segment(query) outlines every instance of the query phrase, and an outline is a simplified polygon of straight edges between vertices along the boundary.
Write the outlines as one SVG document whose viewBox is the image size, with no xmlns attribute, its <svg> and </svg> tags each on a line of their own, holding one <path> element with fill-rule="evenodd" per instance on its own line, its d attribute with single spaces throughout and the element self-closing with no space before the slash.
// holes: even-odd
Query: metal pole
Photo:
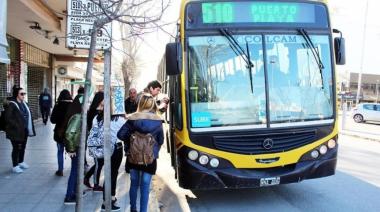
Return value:
<svg viewBox="0 0 380 212">
<path fill-rule="evenodd" d="M 378 88 L 379 80 L 377 80 L 376 83 L 376 103 L 378 103 L 378 101 L 379 89 Z"/>
<path fill-rule="evenodd" d="M 368 12 L 369 0 L 366 1 L 365 14 L 364 27 L 362 41 L 362 49 L 361 62 L 358 79 L 358 83 L 356 101 L 356 105 L 360 104 L 359 103 L 361 90 L 362 78 L 362 74 L 364 66 L 364 61 L 366 42 L 367 26 Z"/>
<path fill-rule="evenodd" d="M 104 56 L 104 162 L 105 168 L 104 172 L 105 192 L 105 199 L 104 203 L 107 212 L 111 211 L 111 135 L 110 133 L 111 105 L 111 53 L 110 49 L 104 51 L 105 55 Z"/>
<path fill-rule="evenodd" d="M 95 23 L 93 29 L 91 33 L 91 40 L 89 52 L 88 61 L 86 72 L 85 89 L 82 110 L 81 140 L 80 140 L 78 153 L 77 158 L 78 156 L 78 168 L 76 196 L 76 200 L 77 202 L 75 210 L 77 212 L 83 212 L 83 191 L 84 169 L 85 147 L 86 138 L 87 130 L 87 112 L 89 105 L 89 99 L 91 87 L 91 83 L 92 73 L 94 62 L 94 58 L 96 50 L 97 27 Z"/>
</svg>

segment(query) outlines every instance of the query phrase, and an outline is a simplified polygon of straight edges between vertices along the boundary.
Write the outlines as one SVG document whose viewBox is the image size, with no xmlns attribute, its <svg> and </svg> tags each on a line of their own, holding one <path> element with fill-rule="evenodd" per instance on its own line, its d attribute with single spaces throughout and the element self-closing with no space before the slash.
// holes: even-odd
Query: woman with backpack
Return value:
<svg viewBox="0 0 380 212">
<path fill-rule="evenodd" d="M 86 174 L 84 178 L 84 183 L 88 188 L 92 188 L 94 192 L 101 192 L 103 191 L 103 187 L 99 185 L 100 177 L 101 173 L 104 163 L 104 158 L 94 158 L 95 163 L 89 170 Z M 98 109 L 101 102 L 103 101 L 104 97 L 104 93 L 102 92 L 97 92 L 94 97 L 87 114 L 87 129 L 89 133 L 92 128 L 94 119 L 101 111 Z M 93 174 L 94 176 L 94 186 L 91 186 L 90 181 L 90 179 Z"/>
<path fill-rule="evenodd" d="M 65 115 L 67 112 L 69 107 L 72 103 L 72 98 L 70 92 L 65 89 L 60 92 L 58 99 L 58 100 L 53 109 L 53 111 L 50 118 L 52 124 L 55 124 L 54 133 L 54 139 L 57 143 L 57 151 L 58 169 L 55 174 L 55 175 L 59 176 L 63 176 L 64 160 L 64 144 L 65 124 L 64 126 L 65 119 Z"/>
<path fill-rule="evenodd" d="M 65 125 L 65 139 L 64 146 L 65 144 L 65 149 L 71 159 L 71 166 L 70 175 L 68 181 L 67 190 L 66 195 L 64 200 L 64 204 L 76 204 L 76 190 L 77 186 L 78 164 L 78 158 L 77 153 L 78 149 L 78 145 L 80 138 L 80 123 L 83 101 L 84 88 L 80 87 L 78 90 L 78 95 L 74 99 L 72 104 L 68 108 L 68 110 L 65 116 L 64 127 Z M 74 132 L 71 137 L 67 137 L 67 131 L 70 131 Z"/>
<path fill-rule="evenodd" d="M 12 159 L 13 167 L 12 171 L 15 173 L 21 173 L 29 167 L 24 161 L 25 149 L 26 149 L 27 139 L 30 136 L 36 136 L 31 112 L 25 100 L 26 93 L 24 89 L 20 87 L 14 86 L 12 94 L 13 93 L 12 97 L 7 99 L 6 103 L 4 105 L 4 112 L 5 128 L 6 136 L 11 142 L 13 147 L 12 154 Z"/>
<path fill-rule="evenodd" d="M 149 94 L 143 94 L 139 100 L 137 112 L 129 116 L 127 121 L 117 135 L 120 140 L 124 141 L 128 160 L 128 167 L 130 167 L 130 174 L 131 184 L 129 193 L 130 195 L 131 212 L 137 211 L 137 204 L 136 206 L 138 188 L 140 188 L 140 212 L 146 212 L 148 209 L 149 193 L 151 180 L 157 169 L 157 160 L 160 148 L 164 140 L 164 136 L 161 118 L 157 114 L 157 107 L 156 102 L 153 96 Z"/>
<path fill-rule="evenodd" d="M 104 138 L 103 134 L 104 128 L 104 96 L 102 92 L 98 92 L 95 96 L 93 102 L 96 106 L 97 113 L 94 118 L 92 123 L 92 127 L 89 134 L 87 142 L 89 152 L 90 156 L 94 157 L 95 161 L 104 160 Z M 118 211 L 121 209 L 116 204 L 116 191 L 118 171 L 123 157 L 123 147 L 122 143 L 118 141 L 117 137 L 117 133 L 124 124 L 125 120 L 124 115 L 121 116 L 117 115 L 112 115 L 111 118 L 110 128 L 111 140 L 111 154 L 112 152 L 111 161 L 111 184 L 112 206 L 112 211 Z M 106 209 L 104 203 L 102 206 L 102 210 Z M 105 195 L 103 190 L 103 200 L 105 199 Z M 92 170 L 96 170 L 95 166 Z"/>
</svg>

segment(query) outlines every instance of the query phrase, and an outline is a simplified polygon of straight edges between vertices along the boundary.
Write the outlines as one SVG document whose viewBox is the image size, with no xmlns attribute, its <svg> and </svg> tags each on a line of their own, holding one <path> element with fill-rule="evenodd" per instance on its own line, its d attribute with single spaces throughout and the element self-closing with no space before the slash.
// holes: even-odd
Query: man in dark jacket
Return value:
<svg viewBox="0 0 380 212">
<path fill-rule="evenodd" d="M 131 88 L 129 91 L 129 96 L 125 101 L 125 110 L 126 114 L 130 114 L 136 112 L 137 110 L 137 92 L 135 88 Z"/>
<path fill-rule="evenodd" d="M 14 86 L 13 89 L 13 96 L 10 98 L 8 98 L 4 105 L 4 117 L 6 121 L 5 126 L 6 137 L 11 141 L 13 147 L 12 154 L 12 159 L 13 167 L 12 171 L 16 173 L 21 173 L 29 167 L 24 161 L 25 150 L 27 142 L 27 138 L 30 136 L 35 136 L 35 131 L 31 112 L 26 102 L 24 101 L 26 93 L 22 88 Z"/>
<path fill-rule="evenodd" d="M 46 87 L 43 92 L 40 94 L 39 99 L 39 104 L 43 120 L 43 122 L 46 126 L 47 122 L 47 121 L 50 115 L 50 111 L 52 107 L 52 98 L 50 94 L 49 95 L 48 90 Z"/>
</svg>

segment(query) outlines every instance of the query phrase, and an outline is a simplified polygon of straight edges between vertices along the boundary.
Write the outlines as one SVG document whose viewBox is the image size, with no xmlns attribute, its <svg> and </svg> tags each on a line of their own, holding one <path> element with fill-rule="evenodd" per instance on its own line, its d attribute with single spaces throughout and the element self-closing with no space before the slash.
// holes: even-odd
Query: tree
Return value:
<svg viewBox="0 0 380 212">
<path fill-rule="evenodd" d="M 139 37 L 130 37 L 130 38 L 123 40 L 123 48 L 126 53 L 123 59 L 122 64 L 122 70 L 124 78 L 125 92 L 127 94 L 132 85 L 132 83 L 138 76 L 137 70 L 140 65 L 139 60 L 138 53 L 141 43 L 138 38 Z M 121 28 L 122 37 L 126 38 L 129 34 L 129 27 L 124 25 Z"/>
<path fill-rule="evenodd" d="M 94 21 L 92 29 L 90 32 L 91 42 L 89 50 L 88 62 L 86 74 L 84 100 L 82 110 L 82 121 L 81 140 L 79 145 L 78 158 L 78 176 L 77 199 L 76 211 L 82 211 L 83 203 L 83 190 L 82 181 L 83 183 L 85 145 L 87 130 L 87 112 L 89 105 L 89 99 L 93 66 L 93 62 L 96 51 L 97 34 L 107 33 L 112 41 L 112 34 L 103 27 L 107 24 L 113 22 L 118 22 L 127 26 L 130 31 L 129 38 L 134 38 L 157 28 L 161 25 L 159 22 L 164 12 L 167 8 L 171 0 L 74 0 L 78 8 L 86 10 L 86 14 L 75 15 L 75 18 L 92 18 Z M 104 92 L 105 96 L 104 119 L 105 171 L 105 201 L 106 211 L 110 211 L 111 207 L 110 174 L 110 151 L 111 147 L 109 130 L 110 126 L 110 71 L 108 64 L 110 63 L 110 48 L 105 51 L 105 77 Z M 80 4 L 85 1 L 87 4 Z M 127 61 L 125 65 L 130 65 Z"/>
</svg>

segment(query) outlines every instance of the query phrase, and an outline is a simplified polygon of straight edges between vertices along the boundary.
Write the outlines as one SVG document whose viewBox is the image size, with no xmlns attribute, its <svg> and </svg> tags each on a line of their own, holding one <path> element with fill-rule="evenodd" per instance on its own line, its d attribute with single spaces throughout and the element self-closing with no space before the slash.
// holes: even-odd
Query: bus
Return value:
<svg viewBox="0 0 380 212">
<path fill-rule="evenodd" d="M 335 65 L 345 65 L 345 41 L 340 31 L 332 28 L 327 5 L 322 2 L 288 0 L 284 1 L 224 0 L 183 0 L 181 8 L 177 34 L 175 42 L 167 44 L 165 54 L 158 69 L 158 77 L 163 83 L 163 92 L 169 93 L 170 105 L 166 115 L 168 126 L 167 136 L 168 148 L 179 185 L 186 189 L 217 189 L 254 188 L 299 182 L 305 180 L 330 176 L 335 174 L 338 148 L 338 134 Z"/>
</svg>

